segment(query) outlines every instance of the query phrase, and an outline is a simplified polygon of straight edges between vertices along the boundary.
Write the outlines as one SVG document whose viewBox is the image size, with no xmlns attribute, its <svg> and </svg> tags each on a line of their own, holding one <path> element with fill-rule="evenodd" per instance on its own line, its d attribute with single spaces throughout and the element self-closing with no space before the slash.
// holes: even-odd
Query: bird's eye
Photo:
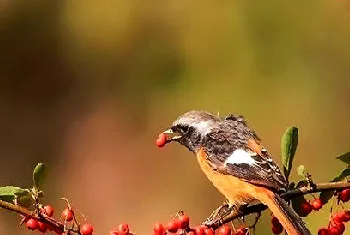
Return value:
<svg viewBox="0 0 350 235">
<path fill-rule="evenodd" d="M 186 134 L 189 130 L 189 126 L 185 125 L 179 125 L 178 127 L 182 133 L 182 134 Z"/>
</svg>

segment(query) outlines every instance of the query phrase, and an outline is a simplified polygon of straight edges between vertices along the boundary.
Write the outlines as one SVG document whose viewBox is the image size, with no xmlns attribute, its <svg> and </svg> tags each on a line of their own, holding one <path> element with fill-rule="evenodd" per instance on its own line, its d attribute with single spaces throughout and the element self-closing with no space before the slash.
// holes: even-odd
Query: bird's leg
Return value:
<svg viewBox="0 0 350 235">
<path fill-rule="evenodd" d="M 227 214 L 227 211 L 230 211 L 230 207 L 228 203 L 226 202 L 223 203 L 223 204 L 213 211 L 209 217 L 206 220 L 203 224 L 209 227 L 210 227 L 214 224 L 220 223 L 220 221 L 224 214 Z"/>
<path fill-rule="evenodd" d="M 215 225 L 218 227 L 220 227 L 223 223 L 224 218 L 228 217 L 229 216 L 237 211 L 242 215 L 244 215 L 243 213 L 244 209 L 247 205 L 246 204 L 238 206 L 234 205 L 229 205 L 226 201 L 225 203 L 215 210 L 212 213 L 203 224 L 209 227 Z"/>
</svg>

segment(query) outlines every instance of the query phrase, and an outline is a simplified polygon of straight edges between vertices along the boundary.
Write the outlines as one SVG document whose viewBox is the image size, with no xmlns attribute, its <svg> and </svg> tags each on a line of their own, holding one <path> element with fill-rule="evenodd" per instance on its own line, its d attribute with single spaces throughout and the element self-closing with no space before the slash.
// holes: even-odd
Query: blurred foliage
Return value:
<svg viewBox="0 0 350 235">
<path fill-rule="evenodd" d="M 30 171 L 36 162 L 43 161 L 51 165 L 54 171 L 49 174 L 51 185 L 45 185 L 50 203 L 59 206 L 58 197 L 65 196 L 96 224 L 96 231 L 103 235 L 122 221 L 130 222 L 139 234 L 149 233 L 155 220 L 167 219 L 179 209 L 187 210 L 196 222 L 203 220 L 223 199 L 206 180 L 188 151 L 174 145 L 160 151 L 153 146 L 158 133 L 167 128 L 176 116 L 190 109 L 203 109 L 224 115 L 231 112 L 245 115 L 264 141 L 264 145 L 275 155 L 279 155 L 280 138 L 287 126 L 298 126 L 300 130 L 299 146 L 295 165 L 304 164 L 312 174 L 315 181 L 325 181 L 332 178 L 343 166 L 333 158 L 349 148 L 349 138 L 350 66 L 350 3 L 344 0 L 298 1 L 285 2 L 274 0 L 260 1 L 145 1 L 125 0 L 85 1 L 1 0 L 0 5 L 0 110 L 0 185 L 31 185 Z M 19 218 L 0 211 L 0 234 L 28 234 L 15 225 Z M 328 212 L 327 208 L 306 219 L 312 231 L 323 224 Z M 266 224 L 270 222 L 267 215 L 259 224 L 262 234 L 269 234 Z M 292 172 L 291 180 L 296 179 L 296 172 Z"/>
</svg>

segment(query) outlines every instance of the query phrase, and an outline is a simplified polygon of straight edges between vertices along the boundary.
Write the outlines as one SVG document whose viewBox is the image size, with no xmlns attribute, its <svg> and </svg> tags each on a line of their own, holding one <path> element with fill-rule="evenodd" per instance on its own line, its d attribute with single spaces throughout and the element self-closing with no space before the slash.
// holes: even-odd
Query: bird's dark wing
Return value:
<svg viewBox="0 0 350 235">
<path fill-rule="evenodd" d="M 265 150 L 261 144 L 261 140 L 252 129 L 250 129 L 242 116 L 228 115 L 223 122 L 221 122 L 217 128 L 213 128 L 211 132 L 206 136 L 205 143 L 205 149 L 207 153 L 209 161 L 214 170 L 217 169 L 222 173 L 229 174 L 238 178 L 256 185 L 267 187 L 275 191 L 285 190 L 287 186 L 287 183 L 278 166 L 273 160 L 267 150 Z"/>
<path fill-rule="evenodd" d="M 276 163 L 272 159 L 265 150 L 262 150 L 260 155 L 254 152 L 247 150 L 239 149 L 223 162 L 218 160 L 222 158 L 211 154 L 208 158 L 214 170 L 217 170 L 224 174 L 228 174 L 238 178 L 245 181 L 252 183 L 252 184 L 269 188 L 273 191 L 277 192 L 286 190 L 287 184 L 285 179 Z"/>
</svg>

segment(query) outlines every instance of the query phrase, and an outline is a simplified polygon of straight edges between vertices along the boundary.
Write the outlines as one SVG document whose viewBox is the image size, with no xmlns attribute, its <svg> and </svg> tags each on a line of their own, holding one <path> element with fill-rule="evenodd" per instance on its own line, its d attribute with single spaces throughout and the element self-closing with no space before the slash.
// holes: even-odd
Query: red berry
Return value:
<svg viewBox="0 0 350 235">
<path fill-rule="evenodd" d="M 67 208 L 63 210 L 62 215 L 61 215 L 64 220 L 68 222 L 73 220 L 74 216 L 74 211 L 71 209 Z"/>
<path fill-rule="evenodd" d="M 230 226 L 226 224 L 222 226 L 218 229 L 218 235 L 231 235 L 231 233 L 232 231 Z"/>
<path fill-rule="evenodd" d="M 189 227 L 189 217 L 186 215 L 181 215 L 178 219 L 178 221 L 180 228 L 185 229 Z"/>
<path fill-rule="evenodd" d="M 323 205 L 322 201 L 320 200 L 322 199 L 314 199 L 316 200 L 312 201 L 311 205 L 313 209 L 313 210 L 317 211 L 321 209 Z"/>
<path fill-rule="evenodd" d="M 84 223 L 80 228 L 80 233 L 83 235 L 92 235 L 93 231 L 93 227 L 92 225 L 88 223 Z"/>
<path fill-rule="evenodd" d="M 332 220 L 335 222 L 333 223 L 337 223 L 348 222 L 350 219 L 350 211 L 341 211 L 337 213 L 338 214 L 333 215 Z"/>
<path fill-rule="evenodd" d="M 191 230 L 192 231 L 187 232 L 187 235 L 196 235 L 196 233 L 195 232 Z"/>
<path fill-rule="evenodd" d="M 273 225 L 277 225 L 277 226 L 281 225 L 277 217 L 273 216 L 272 216 L 271 220 L 271 224 Z"/>
<path fill-rule="evenodd" d="M 154 235 L 165 235 L 166 233 L 164 226 L 160 223 L 156 223 L 154 226 Z"/>
<path fill-rule="evenodd" d="M 50 205 L 45 205 L 47 206 L 43 206 L 45 207 L 43 208 L 46 215 L 50 217 L 52 217 L 54 213 L 54 210 L 52 206 Z"/>
<path fill-rule="evenodd" d="M 166 143 L 167 142 L 167 138 L 166 134 L 162 133 L 158 136 L 158 137 L 156 141 L 156 145 L 159 147 L 163 147 Z"/>
<path fill-rule="evenodd" d="M 27 220 L 26 224 L 27 228 L 31 230 L 35 230 L 38 229 L 38 224 L 37 220 L 36 220 L 32 218 L 31 218 Z"/>
<path fill-rule="evenodd" d="M 310 214 L 312 210 L 312 206 L 311 205 L 308 201 L 304 201 L 301 205 L 301 209 L 304 214 L 306 215 Z"/>
<path fill-rule="evenodd" d="M 282 233 L 283 229 L 283 227 L 279 221 L 277 217 L 273 216 L 271 219 L 271 223 L 272 225 L 271 229 L 274 234 L 278 234 Z"/>
<path fill-rule="evenodd" d="M 178 221 L 174 220 L 172 221 L 170 221 L 167 225 L 166 227 L 168 231 L 173 233 L 177 232 L 178 228 L 179 230 L 179 225 Z"/>
<path fill-rule="evenodd" d="M 330 227 L 328 230 L 328 234 L 331 235 L 341 235 L 341 234 L 340 230 L 336 227 Z"/>
<path fill-rule="evenodd" d="M 283 229 L 283 227 L 280 223 L 279 225 L 272 225 L 271 229 L 274 234 L 278 234 L 282 233 Z"/>
<path fill-rule="evenodd" d="M 333 229 L 332 232 L 334 232 L 338 234 L 343 234 L 345 230 L 345 226 L 344 223 L 340 223 L 334 222 L 334 223 L 329 229 L 329 233 L 331 233 L 331 229 Z"/>
<path fill-rule="evenodd" d="M 328 230 L 328 234 L 331 235 L 340 235 L 344 233 L 345 229 L 345 225 L 342 223 L 337 223 L 335 222 Z"/>
<path fill-rule="evenodd" d="M 345 211 L 340 211 L 342 212 L 339 212 L 333 215 L 332 217 L 332 221 L 335 223 L 342 223 L 343 221 L 343 217 L 345 213 L 343 212 Z"/>
<path fill-rule="evenodd" d="M 125 235 L 129 234 L 129 225 L 125 223 L 121 223 L 120 225 L 119 223 L 118 230 L 119 234 L 121 235 Z"/>
<path fill-rule="evenodd" d="M 343 201 L 341 202 L 346 202 L 350 200 L 350 189 L 345 189 L 341 191 L 338 196 L 339 200 Z"/>
<path fill-rule="evenodd" d="M 322 228 L 318 230 L 318 235 L 329 235 L 328 229 L 324 228 Z"/>
<path fill-rule="evenodd" d="M 343 222 L 347 222 L 350 221 L 350 211 L 348 210 L 346 211 L 344 211 L 343 220 Z"/>
<path fill-rule="evenodd" d="M 333 226 L 336 227 L 340 233 L 341 234 L 343 234 L 344 230 L 345 232 L 345 227 L 344 223 L 338 223 Z"/>
<path fill-rule="evenodd" d="M 205 235 L 205 230 L 207 227 L 203 225 L 198 225 L 200 226 L 196 226 L 194 229 L 195 234 L 198 235 Z"/>
<path fill-rule="evenodd" d="M 117 229 L 114 229 L 110 231 L 109 235 L 119 235 L 119 233 Z"/>
<path fill-rule="evenodd" d="M 213 229 L 209 228 L 205 228 L 204 231 L 205 235 L 215 235 L 215 233 Z"/>
<path fill-rule="evenodd" d="M 43 233 L 45 233 L 48 227 L 47 226 L 45 223 L 39 221 L 37 222 L 38 224 L 38 230 Z"/>
</svg>

